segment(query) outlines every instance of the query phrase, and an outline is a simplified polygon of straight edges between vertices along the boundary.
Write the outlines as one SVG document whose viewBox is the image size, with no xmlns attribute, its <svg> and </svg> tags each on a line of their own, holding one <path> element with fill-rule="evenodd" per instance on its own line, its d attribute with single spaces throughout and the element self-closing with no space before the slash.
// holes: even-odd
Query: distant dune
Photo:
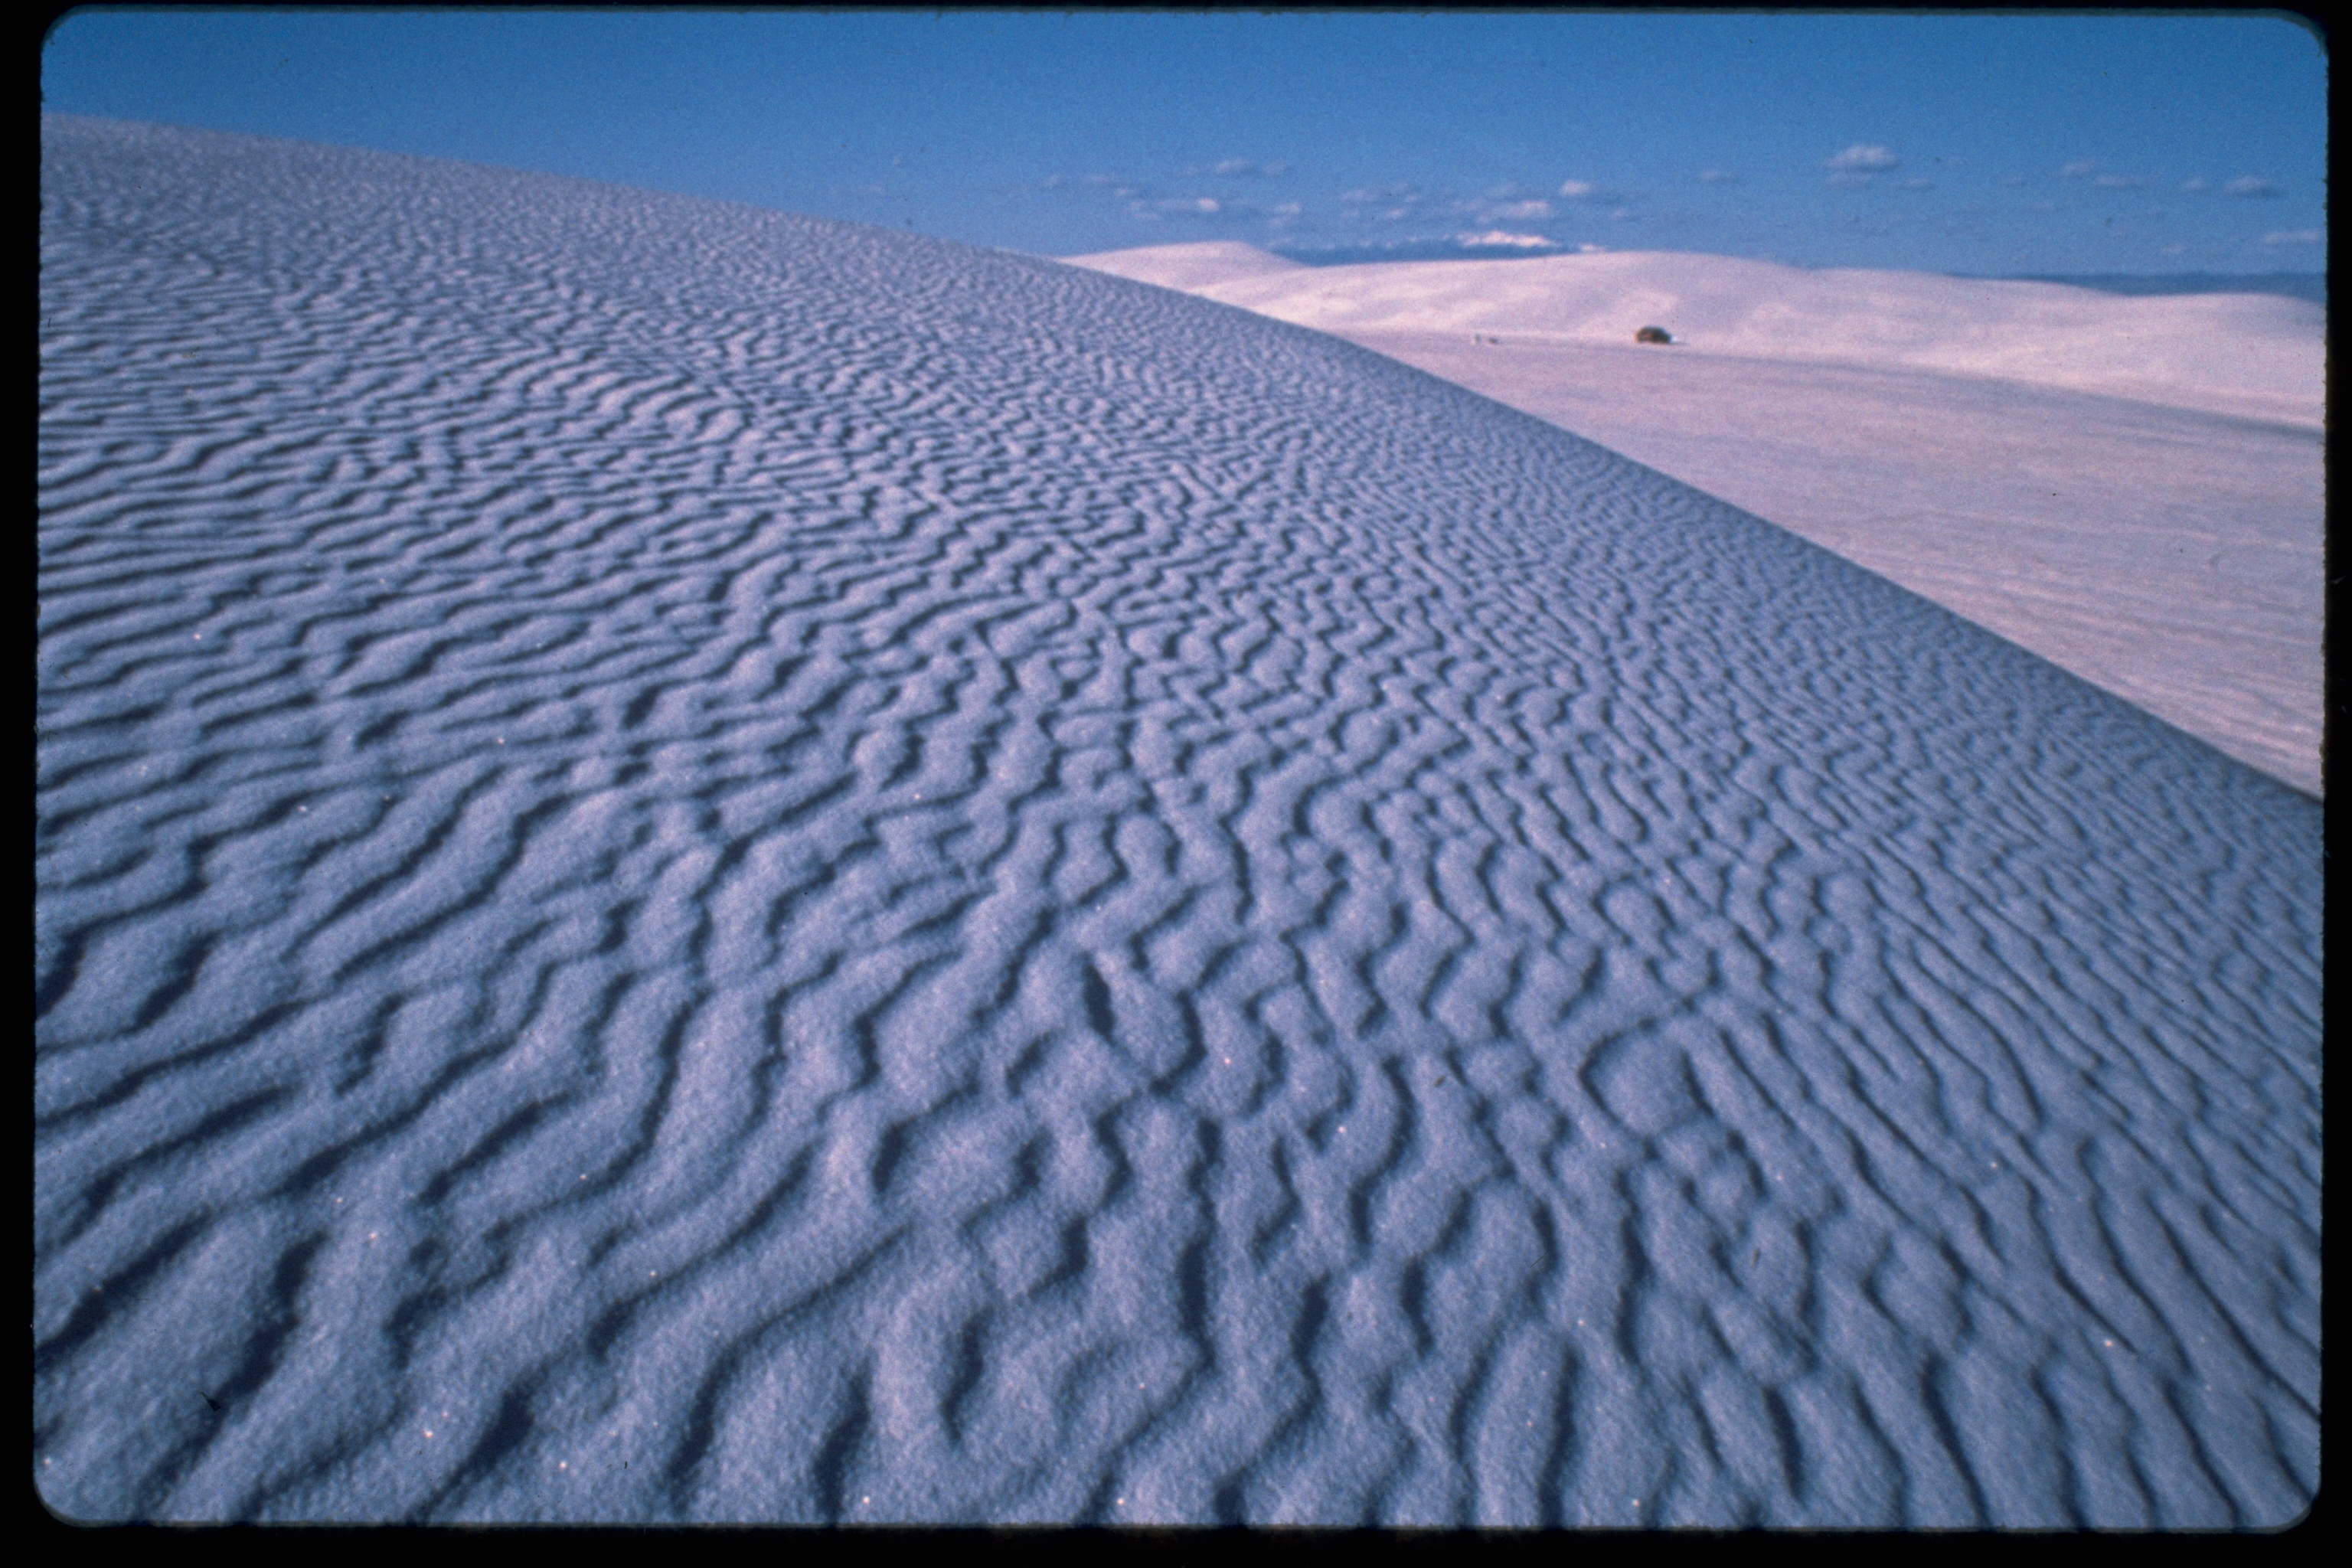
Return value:
<svg viewBox="0 0 2352 1568">
<path fill-rule="evenodd" d="M 2068 287 L 1866 272 L 1811 272 L 1727 258 L 1662 254 L 1328 268 L 1281 275 L 1251 265 L 1246 247 L 1164 247 L 1072 260 L 1329 331 L 1593 439 L 1792 530 L 1973 619 L 2310 794 L 2321 793 L 2324 615 L 2323 310 L 2276 297 L 2130 300 Z M 1635 347 L 1634 328 L 1655 321 L 1675 333 L 1674 348 Z"/>
<path fill-rule="evenodd" d="M 2272 294 L 2307 300 L 2324 307 L 2328 301 L 2326 273 L 2275 272 L 2263 274 L 2177 273 L 2148 275 L 2125 274 L 2079 274 L 2019 275 L 2014 280 L 2046 282 L 2135 296 L 2222 293 Z"/>
<path fill-rule="evenodd" d="M 1203 242 L 1067 258 L 1071 264 L 1171 289 L 1196 290 L 1244 279 L 1259 279 L 1310 271 L 1305 265 L 1239 242 Z"/>
<path fill-rule="evenodd" d="M 37 551 L 32 1474 L 47 1505 L 74 1520 L 2266 1528 L 2303 1515 L 2320 1489 L 2322 813 L 2314 801 L 1880 576 L 1587 440 L 1349 342 L 1157 287 L 883 230 L 497 169 L 103 121 L 43 117 Z"/>
<path fill-rule="evenodd" d="M 1072 258 L 1073 263 L 1191 292 L 1319 330 L 1350 333 L 1405 331 L 1507 333 L 1522 341 L 1616 345 L 1628 342 L 1642 324 L 1668 324 L 1679 343 L 1714 354 L 1972 375 L 2038 386 L 2096 392 L 2208 412 L 2322 428 L 2324 423 L 2325 311 L 2308 302 L 2267 295 L 2190 295 L 2130 298 L 2056 284 L 1957 279 L 1930 273 L 1802 269 L 1754 260 L 1677 253 L 1624 252 L 1489 261 L 1423 261 L 1274 269 L 1253 264 L 1264 252 L 1183 246 Z"/>
</svg>

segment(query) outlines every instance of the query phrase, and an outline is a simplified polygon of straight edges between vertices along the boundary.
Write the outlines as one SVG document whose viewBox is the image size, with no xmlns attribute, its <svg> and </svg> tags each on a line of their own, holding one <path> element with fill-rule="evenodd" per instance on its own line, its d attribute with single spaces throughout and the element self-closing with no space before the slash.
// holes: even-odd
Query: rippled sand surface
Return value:
<svg viewBox="0 0 2352 1568">
<path fill-rule="evenodd" d="M 1581 435 L 1822 545 L 2015 642 L 2315 797 L 2322 794 L 2325 705 L 2325 310 L 2272 295 L 2123 297 L 2058 285 L 1864 271 L 1811 271 L 1728 258 L 1650 253 L 1310 268 L 1236 243 L 1162 246 L 1072 259 L 1078 264 L 1321 328 Z M 1633 325 L 1653 319 L 1675 323 L 1672 349 L 1634 346 Z"/>
<path fill-rule="evenodd" d="M 54 115 L 44 119 L 36 903 L 34 1474 L 51 1508 L 85 1520 L 2273 1525 L 2300 1515 L 2319 1488 L 2321 812 L 2314 802 L 1877 575 L 1566 432 L 1336 339 L 1111 277 L 879 231 L 524 174 Z"/>
</svg>

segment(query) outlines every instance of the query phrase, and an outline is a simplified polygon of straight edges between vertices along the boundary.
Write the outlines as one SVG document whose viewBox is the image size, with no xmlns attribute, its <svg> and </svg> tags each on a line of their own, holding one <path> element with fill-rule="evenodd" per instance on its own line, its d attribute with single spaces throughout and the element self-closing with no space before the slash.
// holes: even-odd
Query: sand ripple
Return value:
<svg viewBox="0 0 2352 1568">
<path fill-rule="evenodd" d="M 77 1518 L 2253 1525 L 2294 1519 L 2318 1489 L 2320 811 L 2313 803 L 1884 580 L 1553 427 L 1328 337 L 1056 264 L 781 215 L 488 169 L 53 116 L 44 119 L 37 936 L 35 1455 L 44 1497 Z"/>
</svg>

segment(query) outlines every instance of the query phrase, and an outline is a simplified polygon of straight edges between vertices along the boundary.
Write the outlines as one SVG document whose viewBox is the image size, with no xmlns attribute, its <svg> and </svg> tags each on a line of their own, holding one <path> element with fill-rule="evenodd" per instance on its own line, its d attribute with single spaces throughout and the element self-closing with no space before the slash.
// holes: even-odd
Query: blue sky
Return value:
<svg viewBox="0 0 2352 1568">
<path fill-rule="evenodd" d="M 45 108 L 453 158 L 709 196 L 1051 256 L 1220 237 L 1298 253 L 1429 254 L 1482 238 L 1491 252 L 1600 248 L 1700 251 L 1790 262 L 1972 273 L 2325 270 L 2326 58 L 2311 32 L 2280 16 L 1633 15 L 1254 13 L 142 12 L 94 8 L 68 14 L 49 35 L 42 64 Z"/>
</svg>

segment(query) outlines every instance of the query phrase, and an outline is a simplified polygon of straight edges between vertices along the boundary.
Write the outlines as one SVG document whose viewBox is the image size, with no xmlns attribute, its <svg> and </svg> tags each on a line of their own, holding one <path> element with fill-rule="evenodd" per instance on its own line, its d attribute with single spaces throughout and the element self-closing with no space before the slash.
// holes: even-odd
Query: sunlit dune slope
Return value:
<svg viewBox="0 0 2352 1568">
<path fill-rule="evenodd" d="M 1696 353 L 1941 372 L 2116 395 L 2210 412 L 2319 426 L 2324 419 L 2325 310 L 2312 302 L 2267 295 L 2120 296 L 2057 284 L 1965 279 L 1894 271 L 1797 268 L 1758 260 L 1668 252 L 1614 252 L 1522 258 L 1265 268 L 1246 247 L 1174 246 L 1069 258 L 1076 264 L 1192 292 L 1326 331 L 1507 332 L 1520 340 L 1626 344 L 1643 324 L 1668 324 L 1679 344 Z"/>
<path fill-rule="evenodd" d="M 2324 317 L 2315 305 L 2268 298 L 2119 299 L 2076 289 L 1854 271 L 1812 273 L 1723 258 L 1669 255 L 1360 266 L 1233 283 L 1262 253 L 1225 245 L 1164 247 L 1076 258 L 1075 263 L 1309 322 L 1584 436 L 1837 551 L 2315 796 L 2323 790 L 2326 479 L 2319 422 Z M 1635 346 L 1633 323 L 1667 325 L 1674 347 Z"/>
</svg>

